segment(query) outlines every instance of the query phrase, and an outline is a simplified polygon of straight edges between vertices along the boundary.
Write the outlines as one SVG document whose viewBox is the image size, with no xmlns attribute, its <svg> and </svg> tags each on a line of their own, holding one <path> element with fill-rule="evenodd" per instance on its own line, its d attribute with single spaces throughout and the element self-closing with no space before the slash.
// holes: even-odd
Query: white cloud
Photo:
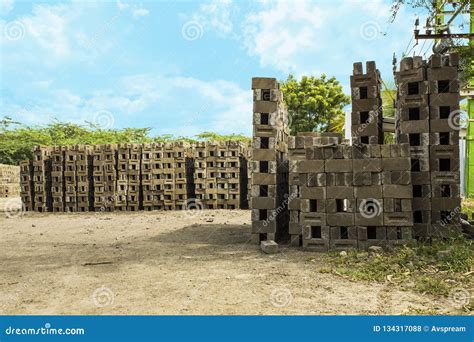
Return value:
<svg viewBox="0 0 474 342">
<path fill-rule="evenodd" d="M 237 6 L 235 6 L 232 0 L 211 0 L 200 5 L 197 11 L 189 16 L 184 16 L 185 19 L 189 21 L 194 21 L 200 24 L 206 31 L 213 31 L 222 36 L 231 34 L 233 31 L 232 15 L 234 11 L 237 11 Z"/>
<path fill-rule="evenodd" d="M 0 15 L 5 15 L 7 14 L 13 9 L 14 5 L 14 1 L 12 0 L 0 0 Z"/>
<path fill-rule="evenodd" d="M 26 35 L 31 38 L 42 48 L 53 53 L 55 56 L 66 56 L 70 54 L 71 50 L 71 45 L 66 33 L 66 29 L 70 13 L 67 7 L 63 6 L 35 6 L 33 9 L 33 15 L 23 17 L 20 21 L 26 27 Z"/>
<path fill-rule="evenodd" d="M 137 7 L 132 10 L 133 17 L 135 18 L 147 16 L 149 13 L 150 12 L 146 9 L 141 7 Z"/>
<path fill-rule="evenodd" d="M 353 61 L 380 58 L 384 58 L 383 62 L 388 64 L 392 53 L 399 50 L 401 44 L 406 44 L 412 34 L 412 18 L 404 18 L 404 8 L 400 12 L 396 23 L 389 26 L 388 21 L 390 14 L 390 4 L 381 0 L 367 1 L 333 1 L 329 2 L 299 1 L 289 1 L 280 0 L 273 2 L 264 2 L 259 9 L 252 12 L 247 15 L 242 28 L 245 48 L 250 55 L 258 57 L 261 66 L 272 67 L 286 73 L 290 72 L 298 74 L 309 73 L 320 73 L 324 70 L 334 70 L 336 64 L 345 67 L 337 69 L 343 74 L 349 74 Z M 375 35 L 372 37 L 365 36 L 367 33 Z M 401 41 L 400 36 L 408 38 Z"/>
<path fill-rule="evenodd" d="M 116 1 L 117 5 L 117 8 L 118 6 L 119 10 L 123 10 L 129 8 L 129 4 L 123 3 L 119 0 Z"/>
<path fill-rule="evenodd" d="M 87 121 L 93 121 L 95 113 L 105 111 L 113 113 L 116 127 L 141 126 L 149 126 L 156 128 L 154 132 L 160 134 L 193 135 L 205 131 L 214 131 L 225 134 L 241 132 L 250 135 L 251 129 L 252 96 L 250 91 L 241 88 L 236 84 L 225 80 L 206 81 L 191 77 L 168 77 L 145 74 L 140 74 L 124 77 L 116 82 L 116 88 L 96 91 L 88 94 L 79 94 L 69 89 L 51 89 L 50 83 L 44 82 L 49 86 L 41 89 L 33 85 L 40 92 L 38 98 L 27 105 L 22 106 L 5 104 L 5 109 L 14 114 L 16 119 L 29 124 L 46 123 L 53 118 L 83 124 Z M 143 119 L 137 124 L 137 118 Z"/>
</svg>

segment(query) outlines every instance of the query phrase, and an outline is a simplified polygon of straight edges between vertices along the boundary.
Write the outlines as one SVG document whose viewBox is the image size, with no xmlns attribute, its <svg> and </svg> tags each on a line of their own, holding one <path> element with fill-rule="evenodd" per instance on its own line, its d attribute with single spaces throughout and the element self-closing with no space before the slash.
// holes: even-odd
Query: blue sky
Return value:
<svg viewBox="0 0 474 342">
<path fill-rule="evenodd" d="M 265 76 L 285 79 L 290 72 L 296 75 L 325 73 L 338 79 L 347 91 L 353 62 L 375 60 L 385 80 L 392 80 L 392 54 L 401 55 L 410 43 L 416 11 L 403 7 L 393 24 L 388 24 L 391 1 L 364 0 L 360 1 L 180 1 L 38 2 L 0 0 L 1 86 L 0 116 L 8 116 L 27 124 L 46 124 L 53 118 L 80 123 L 86 121 L 96 122 L 108 127 L 151 127 L 154 134 L 192 135 L 205 131 L 251 134 L 252 96 L 250 89 L 251 76 Z M 425 52 L 428 42 L 421 51 L 421 44 L 413 50 Z"/>
</svg>

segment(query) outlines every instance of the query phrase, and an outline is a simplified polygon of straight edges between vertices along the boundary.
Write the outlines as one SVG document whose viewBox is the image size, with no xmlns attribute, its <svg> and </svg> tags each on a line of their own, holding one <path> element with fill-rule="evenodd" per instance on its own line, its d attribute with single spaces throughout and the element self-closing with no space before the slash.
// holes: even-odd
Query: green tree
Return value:
<svg viewBox="0 0 474 342">
<path fill-rule="evenodd" d="M 291 134 L 295 134 L 299 132 L 317 131 L 324 132 L 335 128 L 333 122 L 338 121 L 340 129 L 341 116 L 344 119 L 344 113 L 343 108 L 349 103 L 350 98 L 343 93 L 342 86 L 334 77 L 328 79 L 324 73 L 321 77 L 307 76 L 303 76 L 299 82 L 293 75 L 289 75 L 287 80 L 281 82 L 281 86 L 284 96 L 284 100 L 288 108 Z"/>
<path fill-rule="evenodd" d="M 251 139 L 240 134 L 222 135 L 211 132 L 207 132 L 199 134 L 195 137 L 176 137 L 169 134 L 159 135 L 154 137 L 150 136 L 151 128 L 134 128 L 112 129 L 104 129 L 97 125 L 90 123 L 84 125 L 62 122 L 56 120 L 44 126 L 29 126 L 14 121 L 8 117 L 4 117 L 0 122 L 0 163 L 16 165 L 22 160 L 28 159 L 32 157 L 32 150 L 35 145 L 53 146 L 56 145 L 99 144 L 140 143 L 181 141 L 194 142 L 200 140 L 234 140 L 247 142 Z"/>
</svg>

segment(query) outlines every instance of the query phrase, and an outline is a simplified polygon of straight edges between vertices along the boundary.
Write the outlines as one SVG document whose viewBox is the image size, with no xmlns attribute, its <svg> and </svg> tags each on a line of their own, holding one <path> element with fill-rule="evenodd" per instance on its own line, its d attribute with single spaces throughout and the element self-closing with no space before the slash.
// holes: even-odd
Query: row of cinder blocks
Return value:
<svg viewBox="0 0 474 342">
<path fill-rule="evenodd" d="M 405 244 L 412 239 L 412 226 L 396 226 L 392 227 L 382 226 L 331 226 L 305 225 L 303 228 L 303 247 L 307 249 L 318 251 L 339 250 L 355 249 L 366 250 L 371 246 L 379 246 L 385 248 L 393 247 L 399 245 Z"/>
<path fill-rule="evenodd" d="M 162 210 L 176 210 L 190 208 L 203 208 L 196 199 L 195 186 L 202 181 L 211 181 L 212 186 L 204 188 L 204 196 L 215 196 L 216 205 L 212 208 L 234 209 L 247 207 L 247 146 L 241 143 L 225 142 L 212 145 L 225 147 L 224 155 L 220 154 L 207 158 L 206 162 L 213 162 L 214 166 L 209 169 L 213 178 L 195 177 L 194 151 L 197 147 L 186 142 L 133 144 L 56 147 L 51 148 L 35 147 L 33 160 L 21 162 L 21 196 L 27 210 L 59 212 Z"/>
<path fill-rule="evenodd" d="M 225 209 L 248 208 L 248 181 L 247 158 L 246 159 L 247 148 L 246 144 L 234 141 L 221 141 L 217 142 L 203 142 L 196 145 L 193 150 L 194 168 L 194 178 L 196 205 L 201 205 L 206 208 L 211 209 Z"/>
<path fill-rule="evenodd" d="M 459 105 L 458 54 L 451 54 L 445 56 L 433 55 L 428 62 L 419 57 L 405 58 L 400 62 L 400 70 L 395 73 L 398 90 L 396 119 L 397 131 L 397 143 L 410 143 L 413 196 L 413 205 L 414 235 L 419 238 L 427 238 L 433 236 L 443 236 L 455 234 L 461 232 L 457 213 L 460 209 L 459 164 L 459 129 L 458 125 Z"/>
<path fill-rule="evenodd" d="M 275 78 L 252 78 L 253 100 L 253 125 L 252 160 L 250 164 L 251 182 L 252 234 L 252 241 L 257 243 L 264 240 L 271 240 L 282 241 L 288 238 L 288 223 L 289 219 L 288 210 L 289 195 L 288 190 L 288 138 L 289 134 L 287 110 L 283 100 L 283 95 L 278 83 Z"/>
<path fill-rule="evenodd" d="M 20 169 L 18 166 L 10 165 L 0 164 L 0 198 L 13 197 L 20 195 Z"/>
</svg>

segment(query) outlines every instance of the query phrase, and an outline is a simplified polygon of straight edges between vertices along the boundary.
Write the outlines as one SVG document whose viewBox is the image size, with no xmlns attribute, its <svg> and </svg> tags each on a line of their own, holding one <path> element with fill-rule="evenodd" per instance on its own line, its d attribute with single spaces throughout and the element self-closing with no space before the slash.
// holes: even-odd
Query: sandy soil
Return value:
<svg viewBox="0 0 474 342">
<path fill-rule="evenodd" d="M 237 210 L 210 210 L 206 211 L 148 212 L 144 213 L 28 214 L 20 216 L 0 214 L 0 314 L 254 314 L 400 314 L 413 312 L 413 308 L 444 313 L 453 311 L 448 301 L 399 290 L 395 285 L 353 282 L 331 274 L 318 272 L 325 264 L 326 255 L 304 251 L 294 248 L 283 248 L 281 253 L 274 255 L 263 254 L 256 245 L 250 244 L 250 212 Z M 0 200 L 0 208 L 5 207 Z"/>
</svg>

